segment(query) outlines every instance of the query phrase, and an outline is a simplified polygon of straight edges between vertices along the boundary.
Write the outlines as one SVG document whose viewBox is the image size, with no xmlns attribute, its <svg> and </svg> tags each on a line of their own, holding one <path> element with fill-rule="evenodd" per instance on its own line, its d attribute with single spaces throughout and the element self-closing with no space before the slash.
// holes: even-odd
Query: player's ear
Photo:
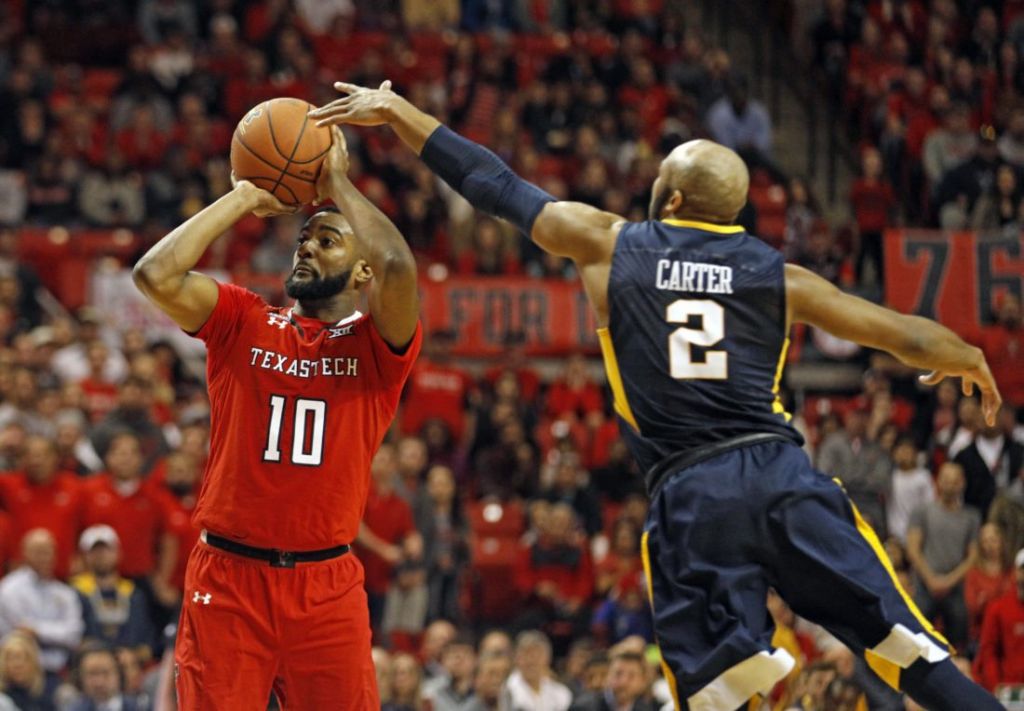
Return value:
<svg viewBox="0 0 1024 711">
<path fill-rule="evenodd" d="M 680 190 L 674 189 L 671 194 L 663 209 L 666 214 L 671 215 L 677 214 L 680 209 L 686 200 Z"/>
<path fill-rule="evenodd" d="M 366 260 L 358 260 L 353 267 L 352 272 L 352 279 L 354 284 L 357 288 L 362 286 L 372 280 L 373 276 L 373 271 Z"/>
</svg>

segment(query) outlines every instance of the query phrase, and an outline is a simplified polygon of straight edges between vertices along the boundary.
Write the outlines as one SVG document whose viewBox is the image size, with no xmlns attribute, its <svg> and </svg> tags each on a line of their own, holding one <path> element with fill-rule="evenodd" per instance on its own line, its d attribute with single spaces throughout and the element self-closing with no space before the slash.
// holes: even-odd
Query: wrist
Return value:
<svg viewBox="0 0 1024 711">
<path fill-rule="evenodd" d="M 247 181 L 242 181 L 233 189 L 231 194 L 235 196 L 241 207 L 248 211 L 252 210 L 259 206 L 260 202 L 259 190 L 251 183 Z"/>
</svg>

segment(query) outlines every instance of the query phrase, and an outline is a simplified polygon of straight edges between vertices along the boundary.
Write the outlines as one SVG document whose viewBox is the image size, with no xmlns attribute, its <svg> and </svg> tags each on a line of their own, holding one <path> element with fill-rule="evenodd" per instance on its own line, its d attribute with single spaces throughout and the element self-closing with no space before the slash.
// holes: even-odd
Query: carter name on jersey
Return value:
<svg viewBox="0 0 1024 711">
<path fill-rule="evenodd" d="M 696 262 L 661 259 L 657 263 L 656 287 L 661 290 L 725 294 L 733 294 L 732 284 L 733 267 Z"/>
<path fill-rule="evenodd" d="M 315 359 L 298 359 L 271 351 L 251 346 L 252 359 L 249 365 L 303 379 L 325 376 L 358 377 L 359 359 L 354 357 L 326 357 Z"/>
</svg>

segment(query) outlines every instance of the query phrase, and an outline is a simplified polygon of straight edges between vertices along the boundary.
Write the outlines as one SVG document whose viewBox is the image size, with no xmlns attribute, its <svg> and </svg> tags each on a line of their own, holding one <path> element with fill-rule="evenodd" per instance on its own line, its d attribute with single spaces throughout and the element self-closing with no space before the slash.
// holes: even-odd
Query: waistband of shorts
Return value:
<svg viewBox="0 0 1024 711">
<path fill-rule="evenodd" d="M 756 432 L 738 436 L 669 455 L 652 467 L 645 475 L 645 482 L 649 497 L 653 501 L 673 474 L 731 450 L 774 441 L 791 442 L 793 440 L 777 433 L 765 432 Z"/>
<path fill-rule="evenodd" d="M 319 562 L 339 557 L 350 552 L 352 546 L 345 544 L 323 549 L 307 551 L 288 551 L 250 546 L 218 535 L 203 529 L 199 538 L 208 545 L 233 554 L 257 560 L 267 562 L 271 567 L 286 568 L 294 568 L 297 563 Z"/>
</svg>

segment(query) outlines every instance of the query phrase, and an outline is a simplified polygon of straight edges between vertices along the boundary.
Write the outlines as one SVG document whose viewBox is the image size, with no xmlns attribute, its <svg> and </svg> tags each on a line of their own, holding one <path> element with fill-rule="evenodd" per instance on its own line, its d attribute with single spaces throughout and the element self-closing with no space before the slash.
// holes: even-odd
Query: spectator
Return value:
<svg viewBox="0 0 1024 711">
<path fill-rule="evenodd" d="M 466 428 L 467 404 L 471 397 L 472 381 L 464 372 L 451 365 L 451 351 L 454 344 L 454 333 L 447 331 L 436 331 L 431 333 L 423 354 L 417 362 L 408 382 L 400 430 L 405 434 L 417 434 L 428 420 L 437 419 L 443 422 L 455 440 L 460 442 Z"/>
<path fill-rule="evenodd" d="M 54 419 L 56 427 L 56 439 L 55 443 L 58 453 L 58 469 L 83 476 L 102 470 L 103 463 L 86 435 L 88 421 L 79 409 L 67 408 L 58 412 Z"/>
<path fill-rule="evenodd" d="M 155 490 L 154 496 L 161 505 L 162 538 L 158 569 L 152 580 L 154 594 L 161 605 L 171 610 L 180 602 L 184 584 L 185 571 L 188 558 L 199 539 L 199 531 L 191 524 L 191 517 L 196 505 L 201 473 L 196 458 L 188 452 L 181 451 L 170 454 L 166 460 L 166 472 L 163 484 Z"/>
<path fill-rule="evenodd" d="M 479 658 L 473 686 L 473 702 L 467 707 L 466 711 L 498 711 L 503 687 L 512 667 L 510 655 L 504 653 L 496 652 L 481 652 Z"/>
<path fill-rule="evenodd" d="M 1024 368 L 1020 367 L 1021 354 L 1024 353 L 1024 321 L 1022 317 L 1020 298 L 1010 292 L 1003 292 L 996 301 L 996 323 L 982 328 L 980 344 L 1006 403 L 1017 409 L 1024 409 Z"/>
<path fill-rule="evenodd" d="M 474 675 L 476 664 L 476 653 L 471 639 L 465 636 L 458 636 L 447 644 L 442 652 L 441 662 L 447 674 L 436 678 L 424 685 L 424 697 L 431 705 L 432 711 L 468 711 L 477 705 L 474 688 Z"/>
<path fill-rule="evenodd" d="M 499 708 L 520 711 L 567 711 L 572 703 L 572 695 L 568 688 L 555 680 L 551 668 L 552 648 L 549 640 L 542 632 L 531 630 L 519 634 L 516 640 L 514 669 L 507 679 Z"/>
<path fill-rule="evenodd" d="M 457 631 L 454 625 L 446 620 L 436 620 L 429 625 L 424 633 L 419 656 L 423 661 L 423 673 L 429 681 L 438 678 L 443 678 L 446 672 L 441 662 L 441 656 L 447 644 L 457 637 Z"/>
<path fill-rule="evenodd" d="M 976 230 L 993 230 L 1011 225 L 1016 226 L 1019 221 L 1019 210 L 1022 194 L 1018 181 L 1017 171 L 1010 165 L 1005 164 L 999 166 L 996 171 L 994 185 L 980 196 L 975 205 L 971 220 L 971 227 Z"/>
<path fill-rule="evenodd" d="M 995 130 L 990 126 L 983 126 L 979 134 L 977 149 L 974 154 L 959 164 L 953 167 L 944 175 L 937 188 L 936 202 L 940 207 L 959 199 L 964 200 L 963 208 L 966 215 L 970 216 L 982 194 L 995 191 L 997 170 L 1002 165 L 996 145 Z"/>
<path fill-rule="evenodd" d="M 632 575 L 638 575 L 643 573 L 640 549 L 640 532 L 630 519 L 620 518 L 612 526 L 610 551 L 595 567 L 595 594 L 604 597 L 622 580 Z"/>
<path fill-rule="evenodd" d="M 189 37 L 194 39 L 197 35 L 197 21 L 195 7 L 184 0 L 142 0 L 138 9 L 138 22 L 139 30 L 144 40 L 151 45 L 155 45 L 165 40 L 169 31 L 173 28 L 184 32 Z"/>
<path fill-rule="evenodd" d="M 399 440 L 397 446 L 397 467 L 399 482 L 399 488 L 409 495 L 410 499 L 409 503 L 412 504 L 421 493 L 420 489 L 421 483 L 427 478 L 429 458 L 426 444 L 421 438 L 413 436 L 406 436 Z"/>
<path fill-rule="evenodd" d="M 630 709 L 630 711 L 653 711 L 657 708 L 652 700 L 645 698 L 648 687 L 646 668 L 646 662 L 642 655 L 633 653 L 619 653 L 612 658 L 605 687 L 601 692 L 589 692 L 576 699 L 570 708 L 573 711 L 617 711 L 621 709 Z"/>
<path fill-rule="evenodd" d="M 109 360 L 109 347 L 101 339 L 96 339 L 86 344 L 86 356 L 89 367 L 88 375 L 84 378 L 76 381 L 83 394 L 84 403 L 91 422 L 95 424 L 100 422 L 118 406 L 118 389 L 115 383 L 107 378 L 107 364 Z"/>
<path fill-rule="evenodd" d="M 390 582 L 386 588 L 383 618 L 381 624 L 382 632 L 395 643 L 399 635 L 405 638 L 412 638 L 423 631 L 428 609 L 429 593 L 427 582 L 427 568 L 423 556 L 423 538 L 417 534 L 406 536 L 400 543 L 402 558 L 392 569 Z"/>
<path fill-rule="evenodd" d="M 603 644 L 615 644 L 629 637 L 639 636 L 649 643 L 654 642 L 653 623 L 645 596 L 641 575 L 634 573 L 619 580 L 606 599 L 594 613 L 592 629 L 595 638 Z"/>
<path fill-rule="evenodd" d="M 875 283 L 880 285 L 884 283 L 883 230 L 892 224 L 892 219 L 896 206 L 896 199 L 892 188 L 883 176 L 883 167 L 881 155 L 876 148 L 867 148 L 862 153 L 862 173 L 860 178 L 853 183 L 850 195 L 850 201 L 858 234 L 859 245 L 856 261 L 856 276 L 859 283 L 863 284 L 865 280 L 865 266 L 869 261 L 872 265 Z"/>
<path fill-rule="evenodd" d="M 878 443 L 868 438 L 867 427 L 867 412 L 855 407 L 845 414 L 843 429 L 832 434 L 822 444 L 818 453 L 817 469 L 841 479 L 851 499 L 874 529 L 884 538 L 886 520 L 883 502 L 890 488 L 891 462 Z"/>
<path fill-rule="evenodd" d="M 49 674 L 58 674 L 66 667 L 70 653 L 80 643 L 83 631 L 82 610 L 78 596 L 73 589 L 55 578 L 56 546 L 53 536 L 45 529 L 33 529 L 27 533 L 22 541 L 22 555 L 26 565 L 4 577 L 0 583 L 0 637 L 14 630 L 21 630 L 29 633 L 40 648 L 39 657 L 42 668 Z"/>
<path fill-rule="evenodd" d="M 934 500 L 934 484 L 930 471 L 918 465 L 918 452 L 912 437 L 904 435 L 897 440 L 892 456 L 894 467 L 891 478 L 892 482 L 890 494 L 887 503 L 887 515 L 888 533 L 904 544 L 911 515 L 918 506 L 929 503 Z"/>
<path fill-rule="evenodd" d="M 749 89 L 747 79 L 742 76 L 732 76 L 726 86 L 726 95 L 711 105 L 706 118 L 707 127 L 715 141 L 736 151 L 749 161 L 752 157 L 755 163 L 770 159 L 772 148 L 772 129 L 771 120 L 765 107 L 758 101 L 749 99 Z"/>
<path fill-rule="evenodd" d="M 56 541 L 57 549 L 56 575 L 66 579 L 81 523 L 80 505 L 81 501 L 81 485 L 74 475 L 58 470 L 57 450 L 53 441 L 35 435 L 25 441 L 25 452 L 22 461 L 22 471 L 0 476 L 0 501 L 12 517 L 13 534 L 19 542 L 30 530 L 41 528 L 49 531 Z"/>
<path fill-rule="evenodd" d="M 394 656 L 392 664 L 392 686 L 391 701 L 382 706 L 382 711 L 427 711 L 421 694 L 422 670 L 419 664 L 413 655 L 402 653 Z"/>
<path fill-rule="evenodd" d="M 145 216 L 145 198 L 141 176 L 129 168 L 120 150 L 109 146 L 105 152 L 105 158 L 102 168 L 91 169 L 83 178 L 78 193 L 78 210 L 91 225 L 99 227 L 135 227 L 141 224 Z"/>
<path fill-rule="evenodd" d="M 105 458 L 106 472 L 90 478 L 83 487 L 83 526 L 104 524 L 114 528 L 122 544 L 119 571 L 122 575 L 139 583 L 147 580 L 157 567 L 157 552 L 161 527 L 161 510 L 158 501 L 143 487 L 141 447 L 138 438 L 129 430 L 113 436 L 107 449 Z"/>
<path fill-rule="evenodd" d="M 169 448 L 161 427 L 151 418 L 152 388 L 147 381 L 136 376 L 128 376 L 121 385 L 118 397 L 118 405 L 93 431 L 92 440 L 97 452 L 105 459 L 107 450 L 115 436 L 126 431 L 134 433 L 141 445 L 143 454 L 142 471 L 148 473 L 159 458 L 167 455 Z"/>
<path fill-rule="evenodd" d="M 795 258 L 795 262 L 835 285 L 839 285 L 850 281 L 844 254 L 836 241 L 835 236 L 827 223 L 822 220 L 814 223 L 810 230 L 807 241 Z"/>
<path fill-rule="evenodd" d="M 793 260 L 806 250 L 812 229 L 820 219 L 820 210 L 810 191 L 807 181 L 799 177 L 792 177 L 789 182 L 787 198 L 786 219 L 783 241 L 783 251 L 788 260 Z"/>
<path fill-rule="evenodd" d="M 1006 129 L 1000 137 L 997 143 L 1000 156 L 1006 162 L 1018 168 L 1024 168 L 1024 105 L 1014 108 L 1007 122 Z"/>
<path fill-rule="evenodd" d="M 962 583 L 968 571 L 974 566 L 977 555 L 977 537 L 981 519 L 977 511 L 962 504 L 965 482 L 962 468 L 954 463 L 948 462 L 939 469 L 937 480 L 937 500 L 921 506 L 912 514 L 907 537 L 907 555 L 919 579 L 915 601 L 924 615 L 930 619 L 938 615 L 942 617 L 946 638 L 959 649 L 966 644 L 968 622 Z"/>
<path fill-rule="evenodd" d="M 31 634 L 20 631 L 15 631 L 6 635 L 0 642 L 0 699 L 5 703 L 10 703 L 14 711 L 56 711 L 48 690 L 44 670 L 41 665 L 39 647 Z"/>
<path fill-rule="evenodd" d="M 983 421 L 980 405 L 976 397 L 962 397 L 957 404 L 957 422 L 949 441 L 945 454 L 948 459 L 954 459 L 962 451 L 971 444 L 982 427 Z"/>
<path fill-rule="evenodd" d="M 593 536 L 602 530 L 603 524 L 600 506 L 596 496 L 586 480 L 586 472 L 581 469 L 578 454 L 570 451 L 562 451 L 557 455 L 553 464 L 554 476 L 550 486 L 542 494 L 542 498 L 552 503 L 563 502 L 572 507 L 581 522 L 588 536 Z"/>
<path fill-rule="evenodd" d="M 38 412 L 39 386 L 36 375 L 33 371 L 25 367 L 19 367 L 13 371 L 12 376 L 13 382 L 6 401 L 0 404 L 0 428 L 12 422 L 17 422 L 29 433 L 46 437 L 52 437 L 54 433 L 54 426 Z"/>
<path fill-rule="evenodd" d="M 593 427 L 598 426 L 603 418 L 604 401 L 600 389 L 590 376 L 586 359 L 579 354 L 573 354 L 568 358 L 563 375 L 551 383 L 547 396 L 545 415 L 554 419 L 580 420 Z"/>
<path fill-rule="evenodd" d="M 923 165 L 925 174 L 933 189 L 938 187 L 944 175 L 973 156 L 978 146 L 978 135 L 970 130 L 970 110 L 968 106 L 959 103 L 951 106 L 944 116 L 942 127 L 929 134 L 924 143 L 923 154 Z"/>
<path fill-rule="evenodd" d="M 423 537 L 425 548 L 424 558 L 429 574 L 428 580 L 429 596 L 427 619 L 457 619 L 460 615 L 458 603 L 459 587 L 462 571 L 468 562 L 469 553 L 467 545 L 468 529 L 462 509 L 461 501 L 456 497 L 455 478 L 450 468 L 443 465 L 433 465 L 428 472 L 426 486 L 417 501 L 415 512 L 416 528 Z M 399 447 L 407 441 L 419 443 L 419 440 L 403 440 Z"/>
<path fill-rule="evenodd" d="M 1015 586 L 990 603 L 984 615 L 980 645 L 974 668 L 980 683 L 992 691 L 999 683 L 1024 684 L 1024 549 L 1015 554 Z"/>
<path fill-rule="evenodd" d="M 420 538 L 415 529 L 411 508 L 395 491 L 396 478 L 394 445 L 383 443 L 371 462 L 371 485 L 363 520 L 357 539 L 357 553 L 365 568 L 365 583 L 369 604 L 371 624 L 374 630 L 379 630 L 383 618 L 386 595 L 395 567 L 406 558 L 403 550 L 406 540 L 413 537 Z M 418 546 L 411 544 L 422 551 L 422 540 Z"/>
<path fill-rule="evenodd" d="M 985 610 L 991 601 L 1000 597 L 1014 586 L 1013 574 L 1009 569 L 1003 534 L 995 523 L 987 523 L 980 528 L 978 539 L 978 556 L 976 565 L 969 570 L 965 579 L 965 599 L 969 620 L 969 638 L 975 642 L 979 639 Z"/>
<path fill-rule="evenodd" d="M 520 627 L 533 625 L 551 630 L 562 642 L 585 632 L 589 624 L 589 611 L 587 607 L 593 590 L 593 571 L 588 550 L 579 539 L 575 530 L 575 516 L 568 504 L 558 503 L 551 507 L 536 542 L 521 548 L 515 570 L 515 584 L 526 601 L 520 614 Z"/>
<path fill-rule="evenodd" d="M 513 653 L 513 641 L 507 632 L 499 629 L 494 629 L 486 633 L 481 640 L 479 646 L 479 657 L 490 655 L 506 656 L 510 660 Z"/>
<path fill-rule="evenodd" d="M 291 214 L 275 216 L 270 222 L 269 229 L 262 242 L 252 255 L 251 264 L 254 271 L 277 276 L 289 273 L 293 267 L 293 261 L 296 236 L 302 228 L 304 220 L 303 215 Z"/>
<path fill-rule="evenodd" d="M 85 637 L 114 646 L 134 648 L 144 660 L 151 660 L 155 637 L 149 607 L 143 591 L 130 580 L 118 575 L 120 541 L 116 532 L 109 526 L 100 524 L 86 528 L 80 539 L 80 549 L 84 558 L 85 571 L 73 577 L 70 581 L 81 597 Z"/>
<path fill-rule="evenodd" d="M 956 455 L 955 460 L 963 469 L 966 477 L 965 503 L 978 509 L 982 516 L 986 516 L 997 493 L 1008 489 L 1019 498 L 1024 499 L 1024 492 L 1020 480 L 1024 472 L 1024 445 L 1014 441 L 1004 430 L 998 416 L 995 426 L 983 425 L 970 444 Z"/>
<path fill-rule="evenodd" d="M 70 707 L 69 711 L 146 711 L 147 707 L 140 706 L 131 696 L 123 695 L 123 674 L 116 656 L 112 649 L 96 643 L 87 643 L 78 653 L 75 675 L 82 696 Z"/>
</svg>

